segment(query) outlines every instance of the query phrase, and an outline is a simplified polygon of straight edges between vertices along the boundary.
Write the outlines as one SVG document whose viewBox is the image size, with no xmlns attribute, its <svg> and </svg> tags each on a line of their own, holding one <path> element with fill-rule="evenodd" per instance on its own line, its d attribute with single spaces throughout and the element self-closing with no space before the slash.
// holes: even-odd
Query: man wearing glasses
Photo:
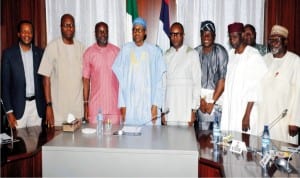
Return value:
<svg viewBox="0 0 300 178">
<path fill-rule="evenodd" d="M 259 52 L 254 48 L 246 44 L 244 40 L 244 27 L 242 23 L 236 22 L 229 25 L 228 26 L 229 41 L 232 47 L 232 48 L 229 52 L 229 61 L 227 67 L 227 72 L 225 81 L 224 98 L 221 122 L 221 130 L 229 130 L 241 132 L 244 131 L 249 133 L 256 134 L 258 129 L 260 131 L 264 127 L 257 128 L 257 108 L 256 103 L 258 99 L 258 86 L 259 82 L 267 70 L 265 65 Z"/>
<path fill-rule="evenodd" d="M 82 58 L 85 48 L 81 43 L 74 39 L 75 31 L 75 22 L 73 16 L 69 14 L 64 14 L 61 18 L 61 33 L 62 37 L 54 40 L 48 44 L 45 50 L 38 73 L 44 76 L 43 83 L 46 102 L 46 124 L 48 127 L 61 126 L 64 121 L 66 121 L 69 113 L 73 114 L 77 118 L 83 118 L 83 95 L 82 72 Z"/>
<path fill-rule="evenodd" d="M 149 43 L 145 42 L 146 36 L 146 23 L 144 19 L 138 17 L 134 21 L 132 30 L 133 42 L 126 43 L 119 53 L 112 67 L 112 68 L 118 79 L 119 83 L 119 88 L 118 105 L 121 109 L 121 112 L 125 125 L 142 125 L 147 124 L 160 125 L 161 123 L 160 119 L 157 119 L 159 108 L 161 108 L 163 104 L 164 93 L 165 91 L 162 82 L 163 75 L 166 71 L 166 67 L 162 57 L 161 49 Z"/>
<path fill-rule="evenodd" d="M 299 133 L 300 121 L 300 70 L 300 60 L 299 56 L 287 50 L 288 38 L 288 29 L 279 25 L 274 25 L 269 36 L 268 43 L 271 52 L 267 54 L 264 57 L 268 70 L 261 83 L 262 85 L 262 99 L 259 103 L 259 116 L 261 119 L 259 126 L 262 130 L 264 124 L 269 124 L 277 118 L 281 114 L 283 110 L 287 109 L 287 115 L 278 122 L 270 131 L 271 138 L 282 141 L 297 144 L 297 137 L 294 137 Z"/>
<path fill-rule="evenodd" d="M 196 118 L 195 115 L 196 110 L 199 108 L 200 104 L 201 80 L 201 70 L 199 58 L 197 53 L 194 49 L 183 44 L 184 38 L 184 30 L 183 25 L 177 22 L 172 25 L 170 31 L 170 39 L 172 47 L 167 50 L 164 56 L 167 65 L 166 86 L 166 107 L 170 109 L 170 112 L 164 119 L 165 124 L 170 125 L 193 125 Z"/>
</svg>

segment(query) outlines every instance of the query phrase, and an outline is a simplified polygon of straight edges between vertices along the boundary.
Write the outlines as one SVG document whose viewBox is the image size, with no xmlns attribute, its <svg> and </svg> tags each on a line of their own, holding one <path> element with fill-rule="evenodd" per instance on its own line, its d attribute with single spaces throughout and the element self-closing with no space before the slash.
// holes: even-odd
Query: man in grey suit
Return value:
<svg viewBox="0 0 300 178">
<path fill-rule="evenodd" d="M 43 53 L 43 50 L 37 47 L 32 44 L 33 36 L 33 26 L 32 22 L 23 19 L 18 25 L 18 31 L 17 35 L 19 40 L 18 44 L 5 50 L 1 62 L 1 96 L 10 127 L 13 128 L 20 128 L 32 126 L 40 126 L 42 122 L 42 118 L 45 118 L 45 110 L 46 106 L 44 96 L 42 82 L 42 76 L 37 73 Z"/>
</svg>

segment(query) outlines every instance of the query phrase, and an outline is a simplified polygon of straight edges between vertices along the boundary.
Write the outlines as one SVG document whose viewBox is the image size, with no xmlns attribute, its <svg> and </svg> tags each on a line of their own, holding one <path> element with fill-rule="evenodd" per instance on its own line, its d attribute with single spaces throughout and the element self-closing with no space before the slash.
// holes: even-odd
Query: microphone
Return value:
<svg viewBox="0 0 300 178">
<path fill-rule="evenodd" d="M 166 110 L 160 113 L 160 115 L 153 116 L 150 120 L 147 121 L 142 124 L 138 125 L 140 126 L 144 126 L 151 122 L 152 121 L 156 120 L 156 119 L 160 118 L 165 115 L 169 113 L 170 112 L 169 108 L 166 108 Z"/>
<path fill-rule="evenodd" d="M 281 114 L 270 123 L 268 124 L 269 126 L 269 131 L 283 118 L 287 115 L 287 113 L 288 109 L 284 109 Z M 262 136 L 263 135 L 263 131 L 258 135 Z"/>
</svg>

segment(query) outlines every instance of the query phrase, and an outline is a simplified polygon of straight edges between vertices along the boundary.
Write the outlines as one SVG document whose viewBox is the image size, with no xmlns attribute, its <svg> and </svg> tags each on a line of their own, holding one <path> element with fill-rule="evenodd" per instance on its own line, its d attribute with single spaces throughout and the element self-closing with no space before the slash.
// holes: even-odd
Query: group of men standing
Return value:
<svg viewBox="0 0 300 178">
<path fill-rule="evenodd" d="M 121 49 L 108 42 L 109 30 L 107 23 L 100 22 L 95 25 L 95 34 L 96 42 L 86 49 L 80 42 L 74 39 L 75 31 L 75 21 L 72 15 L 64 14 L 61 18 L 61 37 L 54 40 L 48 44 L 44 52 L 32 44 L 33 32 L 33 24 L 29 21 L 21 21 L 18 28 L 19 44 L 5 51 L 1 63 L 2 97 L 10 127 L 17 128 L 40 125 L 43 117 L 47 127 L 61 126 L 70 112 L 77 118 L 84 118 L 95 124 L 97 113 L 101 110 L 102 114 L 109 116 L 114 124 L 121 122 L 131 125 L 158 125 L 162 124 L 171 125 L 191 125 L 196 124 L 199 129 L 210 129 L 215 117 L 221 118 L 221 130 L 245 131 L 258 135 L 262 130 L 264 124 L 268 124 L 285 109 L 288 110 L 286 118 L 280 120 L 271 131 L 271 138 L 286 141 L 292 136 L 296 136 L 300 125 L 300 90 L 300 74 L 297 70 L 300 66 L 299 56 L 287 51 L 288 30 L 284 27 L 276 25 L 272 28 L 268 42 L 270 53 L 262 57 L 257 48 L 263 53 L 264 49 L 255 42 L 255 28 L 250 25 L 244 26 L 241 22 L 228 25 L 229 41 L 232 47 L 228 54 L 226 50 L 222 45 L 215 43 L 216 28 L 213 22 L 205 21 L 201 23 L 201 45 L 194 49 L 184 44 L 184 27 L 178 22 L 171 25 L 170 32 L 171 47 L 164 53 L 156 46 L 145 42 L 147 34 L 147 25 L 144 19 L 138 18 L 134 19 L 132 31 L 133 42 L 126 43 Z"/>
</svg>

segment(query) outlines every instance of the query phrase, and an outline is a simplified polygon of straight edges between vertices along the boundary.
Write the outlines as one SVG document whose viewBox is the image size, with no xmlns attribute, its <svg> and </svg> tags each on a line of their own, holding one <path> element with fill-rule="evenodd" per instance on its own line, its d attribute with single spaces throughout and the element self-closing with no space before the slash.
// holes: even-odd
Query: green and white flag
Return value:
<svg viewBox="0 0 300 178">
<path fill-rule="evenodd" d="M 127 11 L 126 16 L 126 42 L 132 41 L 132 23 L 135 18 L 138 17 L 138 12 L 136 0 L 126 0 L 126 13 Z"/>
</svg>

